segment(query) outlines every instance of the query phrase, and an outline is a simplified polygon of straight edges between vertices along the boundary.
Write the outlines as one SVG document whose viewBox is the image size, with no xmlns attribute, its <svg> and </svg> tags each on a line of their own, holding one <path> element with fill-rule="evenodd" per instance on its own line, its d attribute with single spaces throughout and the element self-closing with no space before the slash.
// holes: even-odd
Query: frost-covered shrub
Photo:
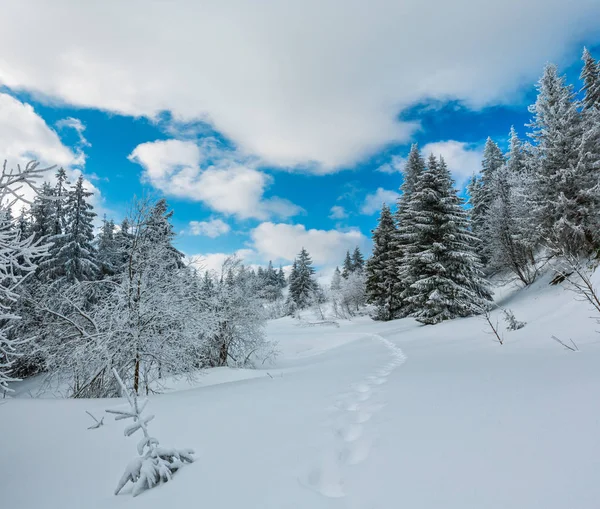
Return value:
<svg viewBox="0 0 600 509">
<path fill-rule="evenodd" d="M 511 310 L 507 309 L 508 310 L 503 310 L 504 315 L 504 319 L 507 323 L 507 329 L 512 331 L 517 330 L 523 328 L 526 324 L 526 322 L 518 321 Z"/>
<path fill-rule="evenodd" d="M 129 392 L 117 372 L 113 369 L 114 375 L 127 399 L 130 406 L 128 410 L 113 409 L 106 411 L 116 415 L 115 420 L 132 419 L 133 423 L 128 425 L 124 432 L 125 436 L 130 436 L 141 429 L 143 436 L 137 446 L 138 456 L 128 464 L 115 490 L 116 496 L 129 481 L 133 484 L 132 495 L 136 496 L 146 489 L 152 488 L 158 484 L 171 480 L 173 473 L 183 466 L 194 461 L 192 449 L 177 450 L 160 447 L 157 439 L 149 435 L 148 424 L 154 417 L 154 415 L 144 416 L 142 414 L 148 402 L 147 398 L 139 402 L 135 391 Z"/>
</svg>

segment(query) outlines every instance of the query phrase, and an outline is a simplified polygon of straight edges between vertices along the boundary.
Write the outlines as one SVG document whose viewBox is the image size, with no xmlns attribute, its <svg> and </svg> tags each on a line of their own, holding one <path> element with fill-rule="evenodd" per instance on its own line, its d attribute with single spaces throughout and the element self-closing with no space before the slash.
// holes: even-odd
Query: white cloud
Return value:
<svg viewBox="0 0 600 509">
<path fill-rule="evenodd" d="M 372 215 L 381 210 L 383 203 L 390 205 L 394 204 L 400 195 L 398 192 L 391 190 L 386 190 L 382 188 L 378 188 L 375 193 L 369 194 L 366 196 L 361 209 L 361 213 L 368 215 Z"/>
<path fill-rule="evenodd" d="M 374 171 L 390 174 L 399 173 L 403 171 L 406 162 L 406 158 L 398 155 L 393 155 L 388 163 L 385 163 L 379 167 Z"/>
<path fill-rule="evenodd" d="M 278 197 L 264 198 L 264 192 L 272 181 L 271 177 L 253 167 L 255 162 L 232 151 L 223 149 L 213 138 L 205 138 L 198 144 L 192 141 L 170 140 L 149 142 L 138 145 L 129 156 L 130 160 L 141 165 L 145 171 L 144 175 L 150 184 L 169 195 L 201 201 L 214 210 L 229 215 L 235 215 L 241 218 L 249 218 L 266 219 L 272 216 L 289 217 L 300 212 L 300 208 L 287 200 Z"/>
<path fill-rule="evenodd" d="M 187 257 L 187 262 L 191 264 L 195 267 L 203 271 L 208 270 L 220 273 L 224 262 L 231 256 L 235 256 L 248 266 L 248 259 L 254 255 L 254 251 L 250 249 L 241 249 L 231 253 L 209 253 L 193 255 Z"/>
<path fill-rule="evenodd" d="M 100 10 L 94 2 L 46 1 L 7 2 L 2 11 L 0 84 L 79 106 L 100 108 L 125 114 L 154 116 L 168 109 L 178 123 L 206 120 L 245 152 L 275 165 L 291 165 L 315 162 L 314 170 L 324 172 L 349 165 L 389 142 L 406 141 L 414 127 L 397 121 L 398 112 L 420 100 L 457 98 L 474 107 L 514 98 L 516 91 L 536 79 L 546 61 L 565 61 L 583 42 L 597 37 L 599 0 L 511 0 L 479 3 L 475 9 L 472 0 L 422 2 L 418 0 L 376 0 L 369 2 L 307 0 L 300 2 L 266 2 L 258 10 L 252 1 L 224 0 L 155 2 L 141 14 L 139 2 L 105 2 Z M 34 37 L 22 37 L 23 20 Z"/>
<path fill-rule="evenodd" d="M 33 159 L 39 161 L 41 167 L 57 166 L 65 169 L 71 182 L 75 182 L 81 173 L 81 169 L 85 164 L 85 154 L 80 150 L 75 152 L 63 144 L 56 132 L 47 125 L 43 118 L 38 115 L 30 104 L 22 102 L 7 94 L 0 92 L 0 164 L 6 158 L 8 167 L 14 168 L 18 165 L 24 166 L 27 162 Z M 86 178 L 85 183 L 86 189 L 93 193 L 92 201 L 99 214 L 103 211 L 102 207 L 103 201 L 99 190 Z M 31 201 L 35 195 L 32 189 L 26 187 L 20 191 L 26 200 Z M 53 184 L 55 176 L 55 171 L 48 171 L 44 178 Z M 77 128 L 83 131 L 85 127 L 76 119 L 78 123 Z M 21 204 L 15 204 L 15 212 L 21 209 Z"/>
<path fill-rule="evenodd" d="M 348 214 L 344 208 L 344 207 L 337 205 L 331 206 L 329 218 L 334 219 L 344 219 L 348 217 Z"/>
<path fill-rule="evenodd" d="M 276 262 L 283 261 L 292 262 L 303 246 L 307 249 L 316 265 L 321 266 L 337 265 L 341 263 L 347 250 L 354 249 L 357 245 L 364 248 L 367 243 L 366 237 L 357 229 L 352 229 L 347 231 L 308 229 L 303 225 L 277 224 L 270 222 L 264 222 L 250 232 L 253 247 L 259 257 L 265 260 L 271 259 Z"/>
<path fill-rule="evenodd" d="M 448 167 L 454 178 L 458 187 L 462 187 L 467 180 L 475 173 L 480 172 L 483 150 L 480 146 L 474 146 L 467 143 L 452 140 L 426 144 L 421 150 L 426 159 L 428 158 L 430 153 L 433 153 L 436 157 L 441 155 L 447 163 Z"/>
<path fill-rule="evenodd" d="M 79 145 L 82 147 L 91 147 L 91 143 L 86 139 L 83 133 L 86 129 L 86 127 L 81 120 L 73 117 L 68 117 L 57 121 L 56 125 L 59 129 L 66 128 L 70 128 L 75 130 L 79 138 Z"/>
<path fill-rule="evenodd" d="M 41 117 L 36 113 L 31 105 L 23 103 L 7 94 L 0 93 L 0 157 L 7 160 L 13 164 L 21 164 L 31 159 L 39 160 L 42 165 L 56 165 L 68 167 L 81 164 L 85 161 L 63 144 L 55 131 L 51 129 Z"/>
<path fill-rule="evenodd" d="M 214 238 L 228 233 L 231 229 L 231 227 L 221 219 L 212 219 L 208 221 L 190 221 L 189 228 L 192 235 L 205 236 L 210 238 Z"/>
</svg>

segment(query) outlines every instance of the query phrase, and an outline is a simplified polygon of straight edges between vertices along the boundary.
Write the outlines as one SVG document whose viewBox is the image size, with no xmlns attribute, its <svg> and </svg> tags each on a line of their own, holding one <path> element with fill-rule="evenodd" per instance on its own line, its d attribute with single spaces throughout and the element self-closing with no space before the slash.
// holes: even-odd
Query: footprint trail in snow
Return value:
<svg viewBox="0 0 600 509">
<path fill-rule="evenodd" d="M 375 414 L 384 407 L 384 403 L 373 401 L 374 389 L 381 389 L 393 371 L 405 362 L 406 358 L 402 350 L 389 340 L 377 334 L 367 334 L 372 338 L 384 344 L 390 351 L 392 358 L 372 374 L 366 377 L 363 381 L 353 384 L 349 393 L 340 394 L 338 401 L 333 407 L 336 413 L 332 423 L 333 431 L 333 440 L 330 448 L 326 451 L 318 464 L 312 469 L 301 483 L 325 497 L 332 498 L 340 498 L 345 496 L 343 471 L 348 467 L 360 464 L 368 459 L 373 441 L 368 432 L 368 423 Z"/>
</svg>

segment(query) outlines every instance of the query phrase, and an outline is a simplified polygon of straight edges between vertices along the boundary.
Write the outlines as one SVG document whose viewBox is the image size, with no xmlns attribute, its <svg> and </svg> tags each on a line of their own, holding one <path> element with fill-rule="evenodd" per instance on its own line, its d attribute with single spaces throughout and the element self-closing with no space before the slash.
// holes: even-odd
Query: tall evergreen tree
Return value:
<svg viewBox="0 0 600 509">
<path fill-rule="evenodd" d="M 352 258 L 349 251 L 347 251 L 346 254 L 343 264 L 342 272 L 341 274 L 344 279 L 347 279 L 349 276 L 353 271 L 353 263 Z"/>
<path fill-rule="evenodd" d="M 302 248 L 294 263 L 294 266 L 292 271 L 293 277 L 290 278 L 290 296 L 295 305 L 299 309 L 304 309 L 310 305 L 318 289 L 318 286 L 314 278 L 315 269 L 313 267 L 311 257 L 305 248 Z"/>
<path fill-rule="evenodd" d="M 119 264 L 118 260 L 119 256 L 117 244 L 115 237 L 115 223 L 111 220 L 108 221 L 105 214 L 103 220 L 101 229 L 97 239 L 97 256 L 103 276 L 110 275 L 115 273 Z"/>
<path fill-rule="evenodd" d="M 578 109 L 572 86 L 566 84 L 565 77 L 559 74 L 556 65 L 548 65 L 538 83 L 538 96 L 535 104 L 529 107 L 534 117 L 529 125 L 532 129 L 530 136 L 537 142 L 535 147 L 538 163 L 535 169 L 534 203 L 536 222 L 540 227 L 542 238 L 549 243 L 574 254 L 591 249 L 596 242 L 598 199 L 598 159 L 600 152 L 595 111 L 584 115 Z"/>
<path fill-rule="evenodd" d="M 399 308 L 402 316 L 406 316 L 410 311 L 410 306 L 406 299 L 412 290 L 407 283 L 400 275 L 402 268 L 404 254 L 407 247 L 406 244 L 409 240 L 408 234 L 412 229 L 412 217 L 408 205 L 415 187 L 420 175 L 425 169 L 425 162 L 421 154 L 418 144 L 412 144 L 410 152 L 403 173 L 403 182 L 401 188 L 401 194 L 397 203 L 397 208 L 395 216 L 396 230 L 395 236 L 392 245 L 391 263 L 396 264 L 397 279 L 396 286 L 400 303 Z"/>
<path fill-rule="evenodd" d="M 54 244 L 51 249 L 49 258 L 40 264 L 40 278 L 49 281 L 65 280 L 69 282 L 94 280 L 98 274 L 99 268 L 96 254 L 96 250 L 94 246 L 93 221 L 96 215 L 93 211 L 93 207 L 87 200 L 93 194 L 85 190 L 82 176 L 80 176 L 75 184 L 67 193 L 65 205 L 65 232 L 60 235 L 53 236 Z"/>
<path fill-rule="evenodd" d="M 456 192 L 449 172 L 442 158 L 438 164 L 432 156 L 429 161 L 427 170 L 420 175 L 409 203 L 410 211 L 414 217 L 413 232 L 408 235 L 409 245 L 405 256 L 404 271 L 409 278 L 413 292 L 406 298 L 413 306 L 413 314 L 421 323 L 434 324 L 448 319 L 476 314 L 486 307 L 490 294 L 481 276 L 481 265 L 478 257 L 473 248 L 474 237 L 469 231 L 466 213 Z"/>
<path fill-rule="evenodd" d="M 67 196 L 69 183 L 64 169 L 60 168 L 55 175 L 57 180 L 54 190 L 53 197 L 53 228 L 52 235 L 61 235 L 65 230 L 65 201 Z"/>
<path fill-rule="evenodd" d="M 333 274 L 330 286 L 331 291 L 339 291 L 341 288 L 341 273 L 338 266 L 337 268 L 337 265 Z"/>
<path fill-rule="evenodd" d="M 583 87 L 582 89 L 584 93 L 583 103 L 586 109 L 593 108 L 600 109 L 600 62 L 596 61 L 590 53 L 587 48 L 584 48 L 582 59 L 584 63 L 580 78 L 583 83 Z"/>
<path fill-rule="evenodd" d="M 398 277 L 397 267 L 394 256 L 394 245 L 396 234 L 396 226 L 389 207 L 384 203 L 379 217 L 377 226 L 372 232 L 373 252 L 366 265 L 366 292 L 368 301 L 376 306 L 376 318 L 382 320 L 390 320 L 396 317 L 400 307 Z"/>
<path fill-rule="evenodd" d="M 43 237 L 47 237 L 53 234 L 53 206 L 52 199 L 54 191 L 48 182 L 44 182 L 39 194 L 34 199 L 30 210 L 31 220 L 31 232 L 35 235 L 35 239 L 38 240 Z"/>
<path fill-rule="evenodd" d="M 358 246 L 354 249 L 352 256 L 352 272 L 360 272 L 364 270 L 364 265 L 365 263 L 364 258 Z"/>
</svg>

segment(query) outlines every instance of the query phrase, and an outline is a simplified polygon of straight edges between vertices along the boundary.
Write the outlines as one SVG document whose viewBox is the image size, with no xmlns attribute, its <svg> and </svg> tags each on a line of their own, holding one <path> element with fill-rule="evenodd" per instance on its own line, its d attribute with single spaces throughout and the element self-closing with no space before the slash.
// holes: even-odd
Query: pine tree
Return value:
<svg viewBox="0 0 600 509">
<path fill-rule="evenodd" d="M 409 203 L 416 184 L 421 174 L 425 169 L 425 162 L 421 154 L 418 144 L 413 144 L 411 148 L 403 174 L 403 182 L 401 188 L 402 193 L 397 202 L 397 208 L 395 216 L 396 231 L 392 246 L 391 263 L 396 264 L 396 271 L 398 275 L 396 285 L 399 300 L 400 316 L 406 316 L 410 311 L 410 306 L 406 299 L 410 294 L 411 289 L 407 281 L 400 277 L 402 271 L 403 261 L 407 244 L 411 241 L 407 235 L 412 231 L 412 216 L 409 209 Z"/>
<path fill-rule="evenodd" d="M 353 252 L 352 259 L 352 273 L 357 272 L 362 272 L 364 269 L 364 265 L 365 263 L 364 258 L 358 246 L 357 246 Z"/>
<path fill-rule="evenodd" d="M 173 215 L 173 211 L 169 211 L 167 202 L 164 198 L 158 200 L 151 210 L 146 230 L 149 244 L 162 245 L 167 247 L 167 253 L 169 253 L 169 260 L 174 268 L 182 268 L 184 265 L 183 260 L 185 255 L 178 250 L 172 245 L 176 236 L 171 221 Z"/>
<path fill-rule="evenodd" d="M 586 109 L 593 108 L 600 109 L 600 63 L 593 58 L 587 48 L 584 48 L 582 59 L 584 63 L 580 78 L 583 83 L 582 91 L 584 92 L 583 103 Z"/>
<path fill-rule="evenodd" d="M 65 202 L 67 195 L 69 182 L 68 182 L 66 173 L 64 169 L 60 168 L 55 175 L 57 180 L 57 182 L 54 188 L 53 197 L 53 227 L 52 235 L 61 235 L 65 230 Z"/>
<path fill-rule="evenodd" d="M 529 126 L 533 129 L 530 135 L 536 142 L 535 150 L 539 161 L 535 169 L 534 206 L 535 218 L 545 242 L 573 254 L 589 250 L 595 243 L 598 194 L 598 167 L 597 158 L 600 150 L 597 145 L 596 111 L 583 114 L 578 110 L 572 86 L 566 84 L 564 76 L 559 75 L 556 65 L 548 65 L 538 83 L 538 95 L 536 103 L 528 108 L 534 116 Z"/>
<path fill-rule="evenodd" d="M 282 266 L 280 265 L 279 269 L 277 273 L 278 284 L 281 289 L 285 288 L 287 286 L 287 282 L 285 276 Z"/>
<path fill-rule="evenodd" d="M 54 192 L 49 183 L 44 182 L 39 193 L 34 199 L 30 210 L 31 220 L 31 231 L 34 235 L 36 240 L 53 235 L 53 208 L 52 199 Z"/>
<path fill-rule="evenodd" d="M 75 184 L 67 193 L 65 205 L 65 232 L 60 235 L 53 236 L 54 244 L 50 251 L 50 257 L 40 264 L 40 276 L 43 280 L 50 281 L 64 280 L 69 282 L 94 280 L 99 272 L 99 267 L 94 246 L 93 221 L 96 215 L 93 211 L 93 206 L 86 200 L 93 194 L 84 189 L 83 177 L 81 175 Z"/>
<path fill-rule="evenodd" d="M 396 317 L 400 306 L 397 265 L 394 256 L 394 245 L 396 233 L 396 227 L 389 207 L 384 203 L 379 217 L 377 226 L 372 232 L 373 246 L 373 252 L 366 265 L 366 293 L 368 301 L 376 306 L 376 318 L 382 320 L 390 320 Z"/>
<path fill-rule="evenodd" d="M 114 274 L 119 264 L 118 261 L 118 253 L 117 242 L 115 238 L 115 223 L 111 220 L 108 221 L 105 214 L 101 229 L 97 239 L 97 258 L 101 268 L 101 272 L 103 276 Z"/>
<path fill-rule="evenodd" d="M 304 309 L 310 305 L 318 289 L 318 286 L 314 278 L 315 269 L 312 266 L 312 261 L 310 256 L 306 249 L 302 248 L 294 263 L 293 274 L 293 278 L 290 278 L 290 295 L 295 305 L 299 309 Z"/>
<path fill-rule="evenodd" d="M 409 245 L 406 253 L 405 272 L 409 277 L 413 293 L 406 298 L 413 306 L 413 315 L 422 323 L 433 324 L 452 318 L 472 315 L 482 311 L 490 297 L 489 291 L 481 277 L 481 265 L 478 257 L 473 248 L 474 237 L 469 231 L 466 213 L 457 194 L 445 162 L 441 158 L 438 164 L 432 155 L 429 161 L 427 170 L 420 175 L 408 206 L 414 218 L 413 231 L 408 237 Z"/>
<path fill-rule="evenodd" d="M 337 265 L 333 274 L 330 286 L 331 291 L 336 291 L 340 290 L 341 286 L 341 273 L 338 266 L 337 268 Z"/>
<path fill-rule="evenodd" d="M 510 132 L 510 148 L 506 164 L 495 173 L 493 194 L 495 198 L 490 207 L 485 226 L 485 236 L 490 256 L 489 264 L 491 268 L 501 271 L 510 271 L 514 274 L 526 285 L 533 282 L 537 274 L 534 257 L 535 240 L 527 197 L 530 183 L 526 169 L 526 162 L 521 141 L 513 127 Z"/>
<path fill-rule="evenodd" d="M 349 251 L 347 251 L 346 254 L 343 264 L 343 267 L 341 275 L 346 280 L 353 271 L 353 263 L 352 258 Z"/>
</svg>

